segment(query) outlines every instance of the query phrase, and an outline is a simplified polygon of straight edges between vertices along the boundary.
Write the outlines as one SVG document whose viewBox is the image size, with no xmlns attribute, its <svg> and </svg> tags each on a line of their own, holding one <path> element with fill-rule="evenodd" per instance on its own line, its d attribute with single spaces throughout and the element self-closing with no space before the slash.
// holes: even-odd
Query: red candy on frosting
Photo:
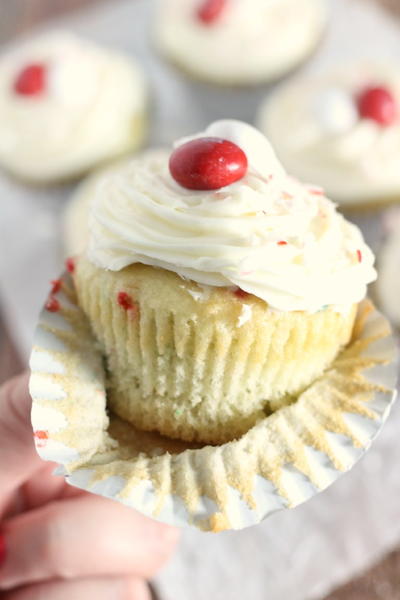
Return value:
<svg viewBox="0 0 400 600">
<path fill-rule="evenodd" d="M 41 94 L 46 89 L 46 80 L 47 70 L 44 64 L 29 64 L 18 75 L 14 83 L 14 91 L 18 94 L 24 96 L 35 96 Z"/>
<path fill-rule="evenodd" d="M 200 21 L 207 25 L 214 23 L 217 20 L 227 4 L 227 0 L 204 0 L 197 12 L 197 15 Z"/>
<path fill-rule="evenodd" d="M 391 125 L 395 120 L 398 114 L 398 108 L 393 94 L 386 87 L 369 87 L 362 92 L 358 98 L 358 107 L 359 113 L 362 118 L 370 119 L 375 121 L 383 126 Z"/>
<path fill-rule="evenodd" d="M 211 137 L 195 139 L 180 146 L 171 154 L 169 165 L 171 176 L 183 187 L 194 190 L 216 190 L 229 185 L 243 178 L 247 172 L 248 162 L 245 153 L 235 144 L 227 140 Z"/>
</svg>

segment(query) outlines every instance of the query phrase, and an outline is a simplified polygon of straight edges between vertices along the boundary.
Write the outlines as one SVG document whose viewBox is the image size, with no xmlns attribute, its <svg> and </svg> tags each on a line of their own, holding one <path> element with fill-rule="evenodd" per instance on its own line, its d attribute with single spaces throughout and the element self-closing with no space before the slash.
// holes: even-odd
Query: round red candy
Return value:
<svg viewBox="0 0 400 600">
<path fill-rule="evenodd" d="M 203 2 L 200 6 L 197 12 L 197 15 L 200 21 L 207 25 L 214 23 L 218 19 L 225 7 L 227 0 L 203 0 Z"/>
<path fill-rule="evenodd" d="M 229 185 L 243 178 L 247 172 L 248 166 L 247 158 L 242 149 L 230 141 L 217 138 L 204 138 L 196 139 L 179 146 L 170 157 L 169 166 L 172 177 L 183 187 L 194 190 L 215 190 Z"/>
<path fill-rule="evenodd" d="M 18 75 L 14 83 L 14 90 L 17 94 L 25 96 L 33 96 L 41 94 L 46 89 L 46 77 L 47 71 L 45 66 L 41 64 L 30 64 L 25 67 Z"/>
<path fill-rule="evenodd" d="M 392 93 L 387 89 L 383 87 L 369 87 L 362 92 L 358 99 L 358 106 L 360 117 L 373 120 L 383 126 L 391 125 L 395 120 L 398 113 L 398 109 L 396 101 Z"/>
</svg>

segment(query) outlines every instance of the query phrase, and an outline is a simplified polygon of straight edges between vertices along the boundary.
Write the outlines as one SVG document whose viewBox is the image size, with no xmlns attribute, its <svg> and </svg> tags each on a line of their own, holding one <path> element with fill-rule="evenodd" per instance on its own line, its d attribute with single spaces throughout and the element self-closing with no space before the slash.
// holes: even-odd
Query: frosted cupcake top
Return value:
<svg viewBox="0 0 400 600">
<path fill-rule="evenodd" d="M 117 271 L 132 263 L 138 262 L 170 270 L 199 283 L 214 286 L 236 286 L 264 300 L 273 308 L 290 311 L 297 310 L 316 311 L 328 305 L 347 307 L 365 297 L 367 284 L 375 279 L 374 258 L 358 228 L 345 220 L 320 188 L 303 185 L 286 174 L 265 137 L 250 125 L 236 121 L 218 121 L 196 136 L 179 141 L 168 162 L 165 157 L 150 157 L 132 162 L 131 168 L 105 179 L 98 189 L 92 205 L 90 225 L 89 259 L 100 267 Z M 196 143 L 190 140 L 198 140 L 200 148 L 196 156 Z M 201 145 L 205 143 L 205 151 L 201 154 Z M 196 189 L 187 189 L 191 182 Z M 229 180 L 233 183 L 219 187 Z"/>
<path fill-rule="evenodd" d="M 329 195 L 343 203 L 352 204 L 400 196 L 400 78 L 397 67 L 388 65 L 376 65 L 367 63 L 354 65 L 346 70 L 341 69 L 312 80 L 301 80 L 283 86 L 265 105 L 260 114 L 260 127 L 269 137 L 282 161 L 290 172 L 303 179 L 317 182 L 324 187 Z"/>
<path fill-rule="evenodd" d="M 146 98 L 145 84 L 140 71 L 133 60 L 111 50 L 101 48 L 91 42 L 80 39 L 71 34 L 59 32 L 48 34 L 17 47 L 0 58 L 0 162 L 19 175 L 39 180 L 73 174 L 126 149 L 130 145 L 134 131 L 134 117 L 143 111 Z"/>
<path fill-rule="evenodd" d="M 277 77 L 311 52 L 321 34 L 327 18 L 326 0 L 160 0 L 159 5 L 159 12 L 156 24 L 156 39 L 160 49 L 181 66 L 202 79 L 210 80 L 223 84 L 251 84 Z"/>
</svg>

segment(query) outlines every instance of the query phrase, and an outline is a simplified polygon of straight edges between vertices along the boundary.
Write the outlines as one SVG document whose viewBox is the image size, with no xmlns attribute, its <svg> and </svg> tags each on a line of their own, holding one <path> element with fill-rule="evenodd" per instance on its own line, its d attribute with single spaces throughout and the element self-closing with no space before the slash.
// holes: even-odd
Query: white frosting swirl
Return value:
<svg viewBox="0 0 400 600">
<path fill-rule="evenodd" d="M 104 180 L 93 201 L 90 224 L 89 258 L 101 268 L 119 270 L 132 263 L 138 262 L 163 268 L 200 283 L 215 286 L 236 286 L 263 299 L 273 308 L 290 311 L 297 310 L 316 311 L 327 305 L 335 305 L 345 309 L 365 297 L 367 284 L 375 279 L 374 258 L 357 227 L 347 222 L 336 210 L 334 205 L 316 189 L 308 188 L 286 175 L 266 138 L 251 126 L 235 121 L 221 121 L 213 124 L 203 133 L 196 137 L 209 136 L 222 137 L 239 145 L 246 152 L 249 163 L 248 173 L 242 180 L 219 190 L 209 192 L 188 190 L 178 185 L 171 176 L 166 158 L 162 156 L 133 161 L 130 169 Z"/>
<path fill-rule="evenodd" d="M 205 0 L 159 0 L 159 12 L 156 24 L 156 38 L 161 50 L 174 61 L 200 78 L 223 84 L 252 84 L 278 77 L 291 68 L 311 52 L 321 35 L 327 19 L 326 0 L 229 0 L 221 15 L 210 25 L 204 25 L 197 17 L 197 10 Z"/>
<path fill-rule="evenodd" d="M 82 40 L 71 34 L 57 32 L 38 38 L 10 51 L 0 59 L 0 162 L 17 175 L 38 181 L 74 175 L 91 167 L 96 163 L 127 151 L 141 142 L 146 96 L 146 89 L 143 76 L 133 60 L 111 50 L 103 49 L 88 41 Z M 45 91 L 37 96 L 20 96 L 14 90 L 14 83 L 20 72 L 27 66 L 36 63 L 44 64 L 47 70 L 47 83 Z"/>
<path fill-rule="evenodd" d="M 400 77 L 396 66 L 364 63 L 354 65 L 347 69 L 336 70 L 312 80 L 301 80 L 286 84 L 269 99 L 261 110 L 259 122 L 260 127 L 269 137 L 283 163 L 291 173 L 304 180 L 313 181 L 322 186 L 332 198 L 344 204 L 353 204 L 399 197 L 400 189 L 400 117 L 392 125 L 383 127 L 377 122 L 359 117 L 355 100 L 360 91 L 371 85 L 385 86 L 395 97 L 400 110 Z"/>
</svg>

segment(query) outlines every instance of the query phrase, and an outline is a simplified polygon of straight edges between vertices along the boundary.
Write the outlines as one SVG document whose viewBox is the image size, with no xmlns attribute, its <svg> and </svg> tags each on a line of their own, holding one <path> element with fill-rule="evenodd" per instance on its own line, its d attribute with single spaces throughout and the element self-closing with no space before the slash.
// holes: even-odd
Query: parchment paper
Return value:
<svg viewBox="0 0 400 600">
<path fill-rule="evenodd" d="M 184 534 L 179 552 L 158 578 L 158 587 L 162 600 L 241 600 L 246 597 L 255 600 L 309 600 L 321 598 L 329 591 L 371 564 L 400 541 L 400 521 L 399 516 L 400 479 L 397 472 L 400 459 L 399 427 L 400 409 L 398 404 L 374 447 L 352 472 L 327 491 L 298 509 L 278 514 L 259 526 L 242 531 L 213 535 L 189 531 Z M 48 281 L 61 270 L 60 216 L 72 186 L 45 190 L 31 190 L 3 176 L 0 180 L 0 302 L 5 309 L 22 354 L 27 358 L 38 312 L 48 288 Z M 224 104 L 218 104 L 218 92 L 209 93 L 209 102 L 204 102 L 205 94 L 151 53 L 148 27 L 144 26 L 152 11 L 153 0 L 114 0 L 104 6 L 57 24 L 134 53 L 142 60 L 153 87 L 153 114 L 151 142 L 164 145 L 177 136 L 198 130 L 215 117 L 230 116 L 252 120 L 261 95 L 259 90 L 237 92 L 228 116 Z M 314 58 L 303 70 L 322 70 L 329 64 L 352 57 L 387 57 L 400 61 L 400 33 L 398 25 L 367 0 L 332 0 L 332 21 L 324 41 Z M 369 242 L 376 249 L 382 234 L 379 214 L 353 217 L 361 224 Z"/>
</svg>

